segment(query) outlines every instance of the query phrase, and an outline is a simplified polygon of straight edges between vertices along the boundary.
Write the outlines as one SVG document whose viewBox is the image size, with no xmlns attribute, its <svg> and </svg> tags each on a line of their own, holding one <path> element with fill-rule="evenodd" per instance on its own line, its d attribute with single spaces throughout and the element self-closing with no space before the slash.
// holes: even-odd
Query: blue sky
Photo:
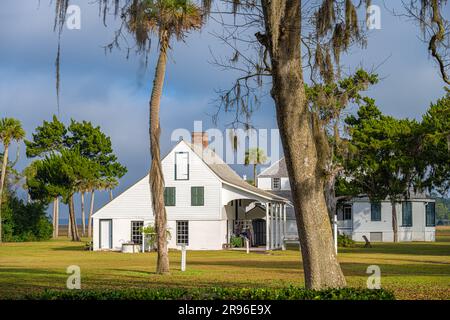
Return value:
<svg viewBox="0 0 450 320">
<path fill-rule="evenodd" d="M 67 123 L 72 118 L 79 120 L 88 120 L 101 127 L 112 139 L 115 151 L 120 161 L 128 167 L 128 173 L 122 180 L 116 194 L 145 174 L 149 167 L 148 126 L 148 103 L 156 51 L 151 51 L 149 67 L 145 70 L 142 65 L 142 59 L 132 54 L 127 61 L 125 51 L 115 51 L 106 55 L 102 47 L 112 39 L 116 24 L 111 18 L 106 29 L 98 18 L 98 6 L 87 0 L 72 0 L 81 7 L 81 30 L 64 30 L 62 38 L 61 67 L 61 119 Z M 29 139 L 34 128 L 57 112 L 55 93 L 55 59 L 57 44 L 57 35 L 53 32 L 54 8 L 50 0 L 2 0 L 2 10 L 0 14 L 0 37 L 2 45 L 0 52 L 0 117 L 13 117 L 21 119 Z M 342 61 L 348 70 L 354 70 L 359 66 L 376 67 L 382 81 L 367 93 L 376 100 L 382 111 L 395 117 L 419 119 L 431 103 L 444 94 L 443 85 L 434 62 L 429 58 L 425 44 L 419 40 L 419 30 L 412 22 L 392 16 L 384 7 L 383 1 L 373 0 L 382 7 L 382 29 L 370 31 L 367 49 L 353 49 Z M 212 59 L 210 49 L 220 55 L 227 53 L 227 49 L 210 33 L 219 27 L 211 21 L 201 32 L 192 33 L 184 43 L 174 43 L 169 62 L 161 111 L 162 135 L 162 154 L 166 153 L 173 144 L 170 140 L 170 133 L 177 128 L 192 130 L 194 120 L 202 120 L 205 130 L 214 126 L 208 114 L 215 112 L 216 89 L 229 87 L 235 74 L 221 70 L 210 63 Z M 276 129 L 274 104 L 267 96 L 252 120 L 256 128 Z M 21 156 L 17 169 L 23 169 L 28 162 L 24 154 L 24 145 L 20 145 Z M 234 166 L 236 172 L 250 174 L 251 170 L 242 166 Z M 96 207 L 103 205 L 107 198 L 106 193 L 98 198 Z M 222 130 L 227 122 L 227 116 L 222 114 L 219 125 Z"/>
</svg>

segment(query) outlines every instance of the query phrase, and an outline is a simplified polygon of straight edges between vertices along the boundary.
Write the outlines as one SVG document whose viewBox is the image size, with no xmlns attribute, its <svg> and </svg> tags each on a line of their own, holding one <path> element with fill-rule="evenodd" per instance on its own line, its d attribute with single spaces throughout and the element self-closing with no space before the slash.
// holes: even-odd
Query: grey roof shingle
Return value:
<svg viewBox="0 0 450 320">
<path fill-rule="evenodd" d="M 288 174 L 285 159 L 284 157 L 266 169 L 261 172 L 258 176 L 260 178 L 268 177 L 273 178 L 277 178 L 288 177 Z"/>
</svg>

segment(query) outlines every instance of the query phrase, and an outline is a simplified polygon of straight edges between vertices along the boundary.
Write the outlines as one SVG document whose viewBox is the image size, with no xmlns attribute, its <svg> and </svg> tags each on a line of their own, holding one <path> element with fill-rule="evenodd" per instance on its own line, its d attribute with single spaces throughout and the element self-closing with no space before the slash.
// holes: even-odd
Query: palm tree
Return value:
<svg viewBox="0 0 450 320">
<path fill-rule="evenodd" d="M 98 190 L 108 190 L 108 188 L 111 188 L 112 184 L 111 179 L 107 180 L 98 179 L 94 179 L 89 181 L 86 186 L 87 187 L 86 191 L 91 193 L 90 204 L 90 206 L 88 218 L 88 237 L 92 237 L 92 217 L 94 209 L 95 195 L 95 191 Z M 111 192 L 110 195 L 111 197 Z"/>
<path fill-rule="evenodd" d="M 19 141 L 23 139 L 25 135 L 25 132 L 22 127 L 20 121 L 12 118 L 4 118 L 0 120 L 0 140 L 4 146 L 4 147 L 1 176 L 0 181 L 0 242 L 2 242 L 2 228 L 1 211 L 3 195 L 3 191 L 6 175 L 6 169 L 8 161 L 8 157 L 9 147 L 12 141 Z"/>
<path fill-rule="evenodd" d="M 85 181 L 82 181 L 79 186 L 79 190 L 81 199 L 80 203 L 81 205 L 81 210 L 82 230 L 82 236 L 85 237 L 86 235 L 86 230 L 85 211 L 85 195 L 88 191 L 89 192 L 90 185 L 89 181 Z"/>
<path fill-rule="evenodd" d="M 149 179 L 151 189 L 153 210 L 155 217 L 155 225 L 157 236 L 158 257 L 157 262 L 157 273 L 164 274 L 169 272 L 169 265 L 166 228 L 167 218 L 164 203 L 164 181 L 162 171 L 160 153 L 160 132 L 161 132 L 159 115 L 160 111 L 160 104 L 164 83 L 167 60 L 167 54 L 171 38 L 182 40 L 189 31 L 201 28 L 203 20 L 200 8 L 189 0 L 165 0 L 145 1 L 134 1 L 128 12 L 129 16 L 127 27 L 135 36 L 139 48 L 145 48 L 150 34 L 158 35 L 159 45 L 159 55 L 156 67 L 149 106 L 150 110 L 150 126 L 149 133 L 150 137 L 151 165 Z"/>
<path fill-rule="evenodd" d="M 88 187 L 87 191 L 91 193 L 90 204 L 90 206 L 88 218 L 88 237 L 92 237 L 92 218 L 94 207 L 95 196 L 95 192 L 97 189 L 101 189 L 101 185 L 99 180 L 95 180 L 97 181 L 91 181 Z"/>
<path fill-rule="evenodd" d="M 251 164 L 253 165 L 253 186 L 257 186 L 256 180 L 257 170 L 257 166 L 263 164 L 267 161 L 267 157 L 265 154 L 264 150 L 263 150 L 259 148 L 251 148 L 246 152 L 245 159 L 245 165 L 247 166 Z"/>
</svg>

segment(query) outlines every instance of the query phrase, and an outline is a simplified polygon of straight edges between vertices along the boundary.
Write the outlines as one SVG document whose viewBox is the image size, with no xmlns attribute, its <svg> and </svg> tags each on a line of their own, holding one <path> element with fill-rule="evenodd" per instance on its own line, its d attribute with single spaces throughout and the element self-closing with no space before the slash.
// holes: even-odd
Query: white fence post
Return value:
<svg viewBox="0 0 450 320">
<path fill-rule="evenodd" d="M 181 258 L 181 270 L 183 273 L 186 269 L 186 246 L 184 245 L 182 245 L 181 252 L 182 253 Z"/>
<path fill-rule="evenodd" d="M 250 253 L 250 249 L 249 240 L 246 236 L 245 238 L 246 246 L 246 253 L 248 254 Z"/>
</svg>

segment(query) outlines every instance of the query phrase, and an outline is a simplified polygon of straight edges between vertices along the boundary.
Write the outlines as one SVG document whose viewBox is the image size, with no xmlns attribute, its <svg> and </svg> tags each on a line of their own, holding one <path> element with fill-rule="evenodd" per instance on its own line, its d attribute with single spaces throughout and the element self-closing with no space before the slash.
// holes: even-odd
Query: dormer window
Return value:
<svg viewBox="0 0 450 320">
<path fill-rule="evenodd" d="M 187 152 L 176 152 L 175 155 L 175 180 L 189 180 L 189 153 Z"/>
<path fill-rule="evenodd" d="M 272 189 L 275 190 L 280 190 L 281 188 L 281 179 L 279 178 L 272 178 Z"/>
</svg>

